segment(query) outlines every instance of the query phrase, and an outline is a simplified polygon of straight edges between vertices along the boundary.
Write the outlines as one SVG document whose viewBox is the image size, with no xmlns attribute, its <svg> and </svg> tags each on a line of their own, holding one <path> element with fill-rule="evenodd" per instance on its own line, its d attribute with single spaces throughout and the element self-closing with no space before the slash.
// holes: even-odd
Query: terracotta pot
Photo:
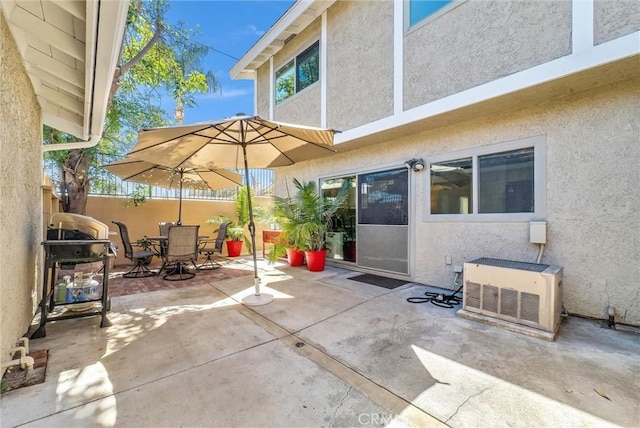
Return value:
<svg viewBox="0 0 640 428">
<path fill-rule="evenodd" d="M 240 256 L 242 250 L 242 246 L 243 242 L 241 241 L 236 241 L 228 240 L 226 241 L 228 253 L 229 258 L 230 257 L 235 257 Z"/>
<path fill-rule="evenodd" d="M 300 266 L 303 264 L 304 260 L 304 252 L 300 250 L 298 250 L 294 248 L 287 248 L 286 250 L 288 262 L 289 262 L 290 266 Z"/>
<path fill-rule="evenodd" d="M 305 255 L 307 263 L 307 267 L 309 271 L 317 272 L 318 271 L 323 271 L 325 267 L 326 257 L 326 251 L 328 250 L 324 249 L 319 251 L 305 251 Z"/>
</svg>

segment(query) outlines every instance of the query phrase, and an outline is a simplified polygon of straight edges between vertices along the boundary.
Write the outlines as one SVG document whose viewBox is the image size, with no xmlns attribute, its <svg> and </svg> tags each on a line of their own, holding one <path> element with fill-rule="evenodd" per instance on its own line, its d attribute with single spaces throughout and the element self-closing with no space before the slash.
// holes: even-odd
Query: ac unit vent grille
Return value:
<svg viewBox="0 0 640 428">
<path fill-rule="evenodd" d="M 518 291 L 510 289 L 501 289 L 501 302 L 500 313 L 503 315 L 509 316 L 517 319 L 518 299 Z"/>
<path fill-rule="evenodd" d="M 532 322 L 539 323 L 539 312 L 540 296 L 536 294 L 521 292 L 521 319 Z"/>
<path fill-rule="evenodd" d="M 490 312 L 497 313 L 498 311 L 498 306 L 499 288 L 494 286 L 484 285 L 483 290 L 482 309 Z"/>
<path fill-rule="evenodd" d="M 467 282 L 465 287 L 466 295 L 466 301 L 468 306 L 480 309 L 480 295 L 481 285 L 477 283 Z"/>
<path fill-rule="evenodd" d="M 546 270 L 549 266 L 549 265 L 533 263 L 515 261 L 498 259 L 488 258 L 480 258 L 470 262 L 470 263 L 491 266 L 514 269 L 530 271 L 535 272 L 542 272 Z"/>
</svg>

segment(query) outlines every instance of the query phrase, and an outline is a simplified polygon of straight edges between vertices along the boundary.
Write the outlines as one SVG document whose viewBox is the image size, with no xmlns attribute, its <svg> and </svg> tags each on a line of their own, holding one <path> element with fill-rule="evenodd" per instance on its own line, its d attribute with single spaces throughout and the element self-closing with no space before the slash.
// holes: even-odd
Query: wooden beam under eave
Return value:
<svg viewBox="0 0 640 428">
<path fill-rule="evenodd" d="M 80 138 L 84 138 L 84 125 L 81 117 L 77 117 L 74 115 L 61 113 L 52 108 L 43 107 L 42 112 L 42 119 L 44 124 L 64 132 Z"/>
<path fill-rule="evenodd" d="M 40 79 L 41 81 L 53 86 L 59 87 L 70 94 L 82 98 L 85 96 L 84 89 L 73 84 L 47 71 L 37 67 L 29 67 L 28 73 Z"/>
<path fill-rule="evenodd" d="M 62 79 L 84 90 L 84 78 L 85 76 L 83 71 L 79 71 L 64 64 L 43 53 L 32 48 L 29 48 L 25 56 L 25 61 L 31 65 L 42 69 L 57 76 Z"/>
<path fill-rule="evenodd" d="M 63 0 L 59 0 L 54 4 L 79 19 L 86 21 L 86 1 L 75 1 Z"/>
<path fill-rule="evenodd" d="M 265 53 L 264 52 L 260 54 L 256 56 L 256 57 L 252 63 L 259 63 L 261 64 L 268 60 L 272 55 Z"/>
<path fill-rule="evenodd" d="M 84 126 L 83 115 L 79 115 L 71 112 L 55 104 L 49 103 L 49 101 L 41 97 L 37 97 L 42 109 L 43 114 L 47 114 L 50 115 L 50 118 L 54 116 L 60 118 L 67 123 L 71 123 L 82 128 Z"/>
<path fill-rule="evenodd" d="M 83 62 L 85 61 L 85 44 L 49 23 L 31 14 L 20 7 L 16 7 L 13 12 L 10 18 L 12 24 L 28 33 L 30 37 L 34 37 L 46 42 L 51 45 L 73 57 Z"/>
<path fill-rule="evenodd" d="M 36 94 L 38 96 L 44 97 L 49 103 L 58 105 L 70 111 L 79 115 L 83 115 L 84 111 L 84 107 L 83 103 L 73 96 L 51 88 L 45 85 L 41 85 Z"/>
</svg>

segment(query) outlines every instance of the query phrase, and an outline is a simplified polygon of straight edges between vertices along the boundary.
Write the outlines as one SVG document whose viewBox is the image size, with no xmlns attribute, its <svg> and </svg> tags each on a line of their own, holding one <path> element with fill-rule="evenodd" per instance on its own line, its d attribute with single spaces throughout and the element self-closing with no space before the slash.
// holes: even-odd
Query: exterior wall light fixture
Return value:
<svg viewBox="0 0 640 428">
<path fill-rule="evenodd" d="M 406 165 L 414 171 L 417 172 L 422 171 L 425 167 L 423 159 L 419 158 L 414 158 L 405 162 Z"/>
</svg>

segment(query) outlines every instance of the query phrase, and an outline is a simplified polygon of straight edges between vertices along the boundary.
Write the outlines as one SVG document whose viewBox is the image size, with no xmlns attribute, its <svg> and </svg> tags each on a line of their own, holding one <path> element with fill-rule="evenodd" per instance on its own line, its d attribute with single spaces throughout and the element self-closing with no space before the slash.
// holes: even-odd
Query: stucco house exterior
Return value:
<svg viewBox="0 0 640 428">
<path fill-rule="evenodd" d="M 334 219 L 333 263 L 452 289 L 456 266 L 481 257 L 544 263 L 563 267 L 563 305 L 569 313 L 602 319 L 613 308 L 617 322 L 640 325 L 640 48 L 640 3 L 622 0 L 498 1 L 457 0 L 434 2 L 388 1 L 297 1 L 230 70 L 233 78 L 254 80 L 256 114 L 274 120 L 336 129 L 337 155 L 276 170 L 276 187 L 281 195 L 293 178 L 316 181 L 327 197 L 343 179 L 354 183 L 350 208 Z M 543 222 L 545 246 L 530 241 L 530 223 Z"/>
<path fill-rule="evenodd" d="M 0 250 L 0 355 L 2 364 L 10 359 L 16 340 L 26 333 L 40 301 L 43 259 L 43 207 L 42 128 L 45 124 L 77 137 L 80 143 L 61 145 L 57 148 L 79 148 L 97 144 L 102 135 L 110 87 L 118 61 L 129 1 L 82 0 L 78 1 L 13 0 L 0 2 L 0 159 L 1 169 L 0 192 L 0 235 L 2 239 Z"/>
</svg>

